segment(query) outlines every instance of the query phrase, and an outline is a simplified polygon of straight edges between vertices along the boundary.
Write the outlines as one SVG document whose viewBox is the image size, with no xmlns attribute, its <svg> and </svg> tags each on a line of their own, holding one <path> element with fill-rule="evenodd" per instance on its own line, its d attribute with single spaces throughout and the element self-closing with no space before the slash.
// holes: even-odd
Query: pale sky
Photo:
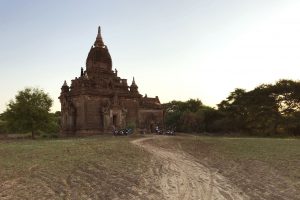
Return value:
<svg viewBox="0 0 300 200">
<path fill-rule="evenodd" d="M 230 92 L 237 88 L 252 89 L 262 83 L 273 83 L 280 79 L 300 79 L 300 1 L 294 0 L 169 0 L 112 0 L 108 1 L 100 0 L 0 0 L 0 62 L 1 76 L 0 93 L 0 112 L 4 111 L 9 100 L 14 98 L 17 92 L 27 87 L 38 87 L 44 89 L 54 100 L 53 111 L 60 110 L 60 104 L 58 98 L 64 79 L 70 84 L 71 80 L 80 74 L 80 68 L 85 66 L 86 57 L 96 37 L 98 24 L 101 26 L 103 39 L 109 50 L 113 60 L 113 64 L 122 78 L 127 78 L 129 84 L 134 76 L 140 92 L 149 96 L 159 96 L 162 103 L 174 100 L 187 100 L 191 98 L 198 98 L 206 105 L 214 106 L 227 97 Z"/>
</svg>

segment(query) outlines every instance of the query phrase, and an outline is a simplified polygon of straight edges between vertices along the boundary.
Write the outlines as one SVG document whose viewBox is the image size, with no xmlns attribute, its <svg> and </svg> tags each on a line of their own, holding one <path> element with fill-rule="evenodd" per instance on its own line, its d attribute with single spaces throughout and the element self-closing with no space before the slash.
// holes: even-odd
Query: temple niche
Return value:
<svg viewBox="0 0 300 200">
<path fill-rule="evenodd" d="M 140 94 L 134 77 L 130 86 L 128 86 L 127 79 L 123 79 L 118 76 L 118 71 L 112 69 L 112 60 L 107 47 L 102 40 L 101 31 L 99 26 L 96 40 L 90 50 L 86 62 L 86 67 L 81 69 L 80 76 L 71 81 L 71 85 L 68 87 L 66 80 L 61 89 L 61 93 L 59 98 L 61 103 L 61 135 L 88 135 L 106 133 L 110 133 L 114 127 L 118 129 L 125 128 L 128 126 L 135 126 L 136 128 L 145 129 L 149 131 L 153 130 L 155 126 L 163 126 L 164 113 L 158 97 L 152 98 Z"/>
</svg>

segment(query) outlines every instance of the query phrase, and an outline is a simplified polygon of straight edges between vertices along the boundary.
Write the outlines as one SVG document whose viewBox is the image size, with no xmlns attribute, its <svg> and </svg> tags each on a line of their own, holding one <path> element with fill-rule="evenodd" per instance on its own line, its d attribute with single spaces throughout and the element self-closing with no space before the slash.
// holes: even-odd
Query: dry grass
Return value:
<svg viewBox="0 0 300 200">
<path fill-rule="evenodd" d="M 0 141 L 0 199 L 102 199 L 128 199 L 141 197 L 148 190 L 138 189 L 143 187 L 143 178 L 146 174 L 151 158 L 149 154 L 134 146 L 130 142 L 131 138 L 121 137 L 100 136 L 91 138 L 59 139 L 55 140 L 42 140 Z"/>
</svg>

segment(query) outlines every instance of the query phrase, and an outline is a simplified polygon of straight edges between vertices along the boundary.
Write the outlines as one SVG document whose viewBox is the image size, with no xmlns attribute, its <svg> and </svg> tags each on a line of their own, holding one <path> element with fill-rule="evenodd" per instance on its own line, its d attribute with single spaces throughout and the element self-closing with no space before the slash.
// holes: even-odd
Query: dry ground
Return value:
<svg viewBox="0 0 300 200">
<path fill-rule="evenodd" d="M 190 155 L 199 163 L 211 171 L 226 178 L 227 182 L 236 187 L 251 199 L 257 200 L 261 199 L 284 200 L 282 199 L 300 200 L 300 139 L 282 139 L 250 138 L 229 138 L 215 137 L 189 136 L 188 135 L 170 138 L 163 137 L 152 139 L 147 141 L 148 144 L 153 145 L 162 149 L 172 149 L 176 151 L 180 150 Z"/>
<path fill-rule="evenodd" d="M 219 138 L 183 135 L 174 137 L 121 137 L 101 136 L 97 137 L 49 140 L 40 140 L 0 141 L 0 199 L 130 199 L 256 199 L 300 199 L 300 140 L 290 139 L 233 138 Z"/>
<path fill-rule="evenodd" d="M 249 198 L 236 187 L 232 185 L 221 175 L 217 173 L 217 171 L 210 169 L 198 162 L 191 156 L 182 151 L 181 148 L 177 149 L 172 149 L 160 148 L 146 141 L 153 140 L 152 138 L 141 138 L 143 139 L 134 140 L 133 143 L 143 148 L 152 153 L 156 159 L 163 163 L 160 177 L 158 181 L 163 195 L 165 199 L 176 200 L 182 200 L 197 199 L 201 200 L 224 199 L 234 199 L 236 200 L 247 199 Z"/>
<path fill-rule="evenodd" d="M 146 172 L 151 165 L 156 163 L 151 161 L 151 155 L 130 143 L 133 138 L 104 136 L 99 136 L 101 137 L 52 140 L 40 140 L 0 141 L 0 200 L 15 199 L 86 199 L 149 199 L 146 196 L 152 199 L 156 199 L 161 197 L 160 193 Z"/>
</svg>

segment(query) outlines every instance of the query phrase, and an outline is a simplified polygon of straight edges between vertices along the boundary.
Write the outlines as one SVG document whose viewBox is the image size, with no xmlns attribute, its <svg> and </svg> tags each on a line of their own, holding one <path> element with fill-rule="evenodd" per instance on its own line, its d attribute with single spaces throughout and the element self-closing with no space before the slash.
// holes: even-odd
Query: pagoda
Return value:
<svg viewBox="0 0 300 200">
<path fill-rule="evenodd" d="M 66 136 L 70 135 L 91 135 L 96 134 L 109 133 L 114 129 L 120 129 L 133 126 L 139 129 L 145 129 L 152 132 L 156 126 L 163 126 L 164 111 L 158 97 L 152 98 L 147 97 L 147 95 L 143 96 L 139 93 L 134 77 L 130 86 L 128 86 L 127 79 L 119 78 L 117 69 L 112 70 L 112 60 L 108 48 L 104 43 L 101 34 L 101 30 L 99 26 L 96 39 L 88 54 L 85 67 L 81 69 L 80 76 L 72 80 L 70 86 L 64 81 L 59 98 L 61 103 L 61 134 Z"/>
</svg>

